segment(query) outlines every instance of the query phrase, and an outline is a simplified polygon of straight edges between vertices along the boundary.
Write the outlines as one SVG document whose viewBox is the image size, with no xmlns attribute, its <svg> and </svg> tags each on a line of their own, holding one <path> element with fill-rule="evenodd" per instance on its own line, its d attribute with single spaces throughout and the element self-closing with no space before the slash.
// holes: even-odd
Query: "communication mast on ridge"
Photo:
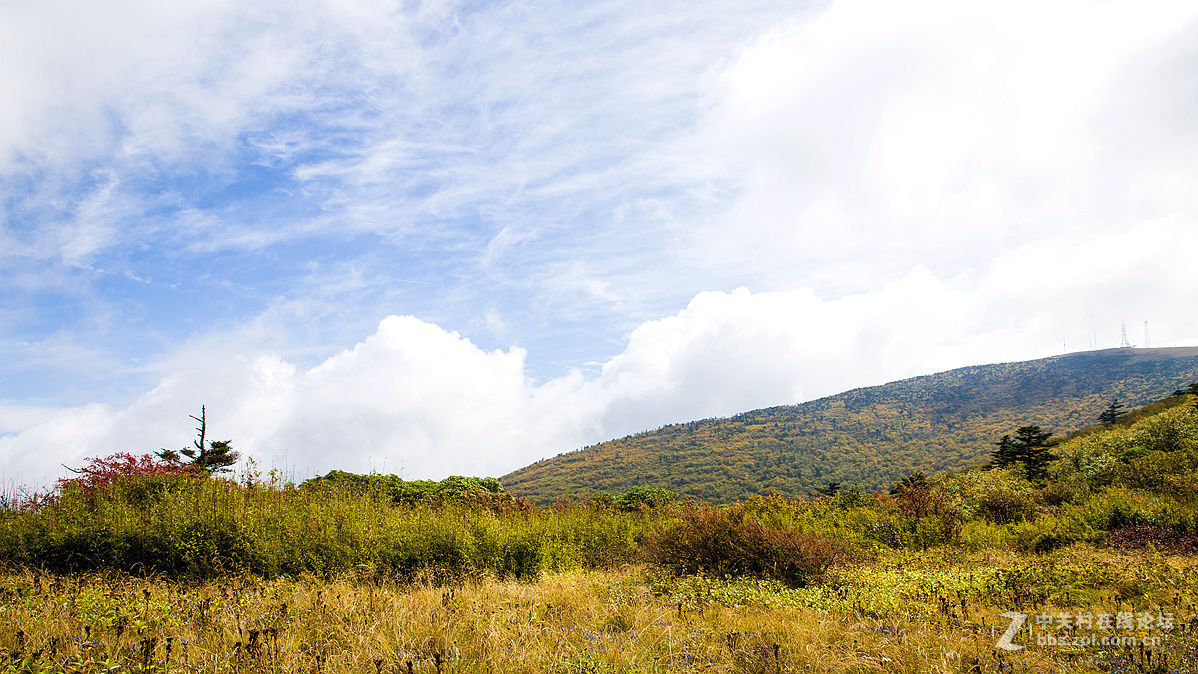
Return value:
<svg viewBox="0 0 1198 674">
<path fill-rule="evenodd" d="M 1125 320 L 1121 320 L 1121 341 L 1120 348 L 1127 348 L 1131 347 L 1127 335 L 1126 324 Z"/>
<path fill-rule="evenodd" d="M 1144 348 L 1150 348 L 1151 344 L 1149 334 L 1148 321 L 1144 321 L 1144 340 L 1143 344 Z"/>
</svg>

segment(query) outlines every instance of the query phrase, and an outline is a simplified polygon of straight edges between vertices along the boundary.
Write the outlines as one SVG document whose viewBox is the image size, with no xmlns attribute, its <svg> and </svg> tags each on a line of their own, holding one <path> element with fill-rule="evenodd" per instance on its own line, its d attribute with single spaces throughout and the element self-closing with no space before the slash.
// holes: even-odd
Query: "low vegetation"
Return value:
<svg viewBox="0 0 1198 674">
<path fill-rule="evenodd" d="M 522 671 L 533 672 L 672 671 L 1198 671 L 1195 604 L 1198 593 L 1198 397 L 1181 390 L 1149 407 L 1118 415 L 1064 440 L 1037 436 L 1045 451 L 1005 454 L 957 473 L 909 474 L 883 491 L 831 483 L 808 495 L 762 494 L 726 506 L 697 502 L 654 487 L 537 505 L 512 496 L 495 479 L 455 477 L 433 483 L 335 472 L 299 485 L 245 468 L 234 478 L 198 472 L 152 456 L 94 460 L 49 498 L 5 497 L 0 513 L 0 671 Z M 1056 623 L 1072 616 L 1131 616 L 1116 634 L 1139 645 L 1040 647 L 1036 636 L 1080 634 Z M 1025 648 L 1011 652 L 994 647 L 1010 623 L 1004 612 L 1032 615 L 1014 640 Z M 1034 471 L 1022 462 L 1022 455 L 1037 457 Z"/>
</svg>

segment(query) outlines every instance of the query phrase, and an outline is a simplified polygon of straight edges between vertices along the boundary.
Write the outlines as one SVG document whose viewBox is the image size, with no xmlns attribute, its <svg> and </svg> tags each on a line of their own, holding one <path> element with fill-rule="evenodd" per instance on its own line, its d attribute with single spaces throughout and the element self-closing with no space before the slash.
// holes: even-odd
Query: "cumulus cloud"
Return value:
<svg viewBox="0 0 1198 674">
<path fill-rule="evenodd" d="M 188 445 L 191 423 L 186 417 L 206 401 L 211 438 L 233 438 L 234 444 L 265 463 L 309 475 L 334 468 L 359 471 L 385 470 L 413 477 L 444 476 L 452 473 L 501 474 L 546 447 L 572 447 L 581 442 L 576 413 L 556 408 L 560 395 L 578 389 L 572 376 L 536 388 L 526 377 L 523 350 L 483 352 L 466 338 L 412 317 L 391 316 L 381 321 L 374 335 L 304 371 L 277 357 L 220 354 L 204 346 L 195 346 L 173 360 L 176 370 L 126 408 L 93 405 L 57 411 L 0 408 L 0 427 L 13 430 L 0 440 L 0 465 L 8 478 L 41 483 L 60 471 L 59 463 L 78 464 L 83 457 L 125 450 L 137 453 Z"/>
<path fill-rule="evenodd" d="M 90 405 L 57 411 L 0 406 L 0 460 L 8 480 L 47 481 L 62 463 L 78 463 L 82 457 L 122 449 L 141 451 L 187 444 L 189 412 L 206 400 L 213 432 L 267 464 L 290 469 L 302 477 L 334 468 L 401 472 L 410 479 L 458 474 L 501 474 L 541 458 L 586 444 L 669 423 L 803 401 L 853 388 L 976 363 L 1027 359 L 1089 347 L 1097 329 L 1101 347 L 1117 346 L 1119 318 L 1153 321 L 1157 345 L 1198 343 L 1198 320 L 1174 310 L 1189 298 L 1187 252 L 1198 249 L 1198 233 L 1180 223 L 1160 222 L 1072 246 L 1062 237 L 1047 248 L 1027 246 L 1002 257 L 983 275 L 941 278 L 922 266 L 880 289 L 828 299 L 811 290 L 703 292 L 676 314 L 644 323 L 631 333 L 624 349 L 590 378 L 576 371 L 542 383 L 529 377 L 523 348 L 485 351 L 463 336 L 410 316 L 388 316 L 364 341 L 305 370 L 274 356 L 239 356 L 197 348 L 174 359 L 175 371 L 129 406 Z M 1101 262 L 1107 249 L 1118 249 L 1126 265 L 1112 268 Z M 1177 244 L 1163 256 L 1153 242 L 1163 236 Z M 1095 298 L 1095 306 L 1077 306 L 1078 295 Z M 1101 326 L 1088 321 L 1095 314 L 1105 317 Z"/>
<path fill-rule="evenodd" d="M 837 0 L 817 15 L 787 21 L 748 44 L 714 80 L 707 119 L 698 127 L 694 143 L 720 159 L 741 190 L 733 208 L 698 235 L 696 244 L 715 263 L 729 258 L 770 268 L 775 278 L 803 277 L 804 282 L 842 289 L 868 288 L 883 273 L 896 274 L 918 262 L 949 274 L 987 264 L 1000 251 L 1050 235 L 1087 236 L 1165 217 L 1198 215 L 1183 186 L 1193 180 L 1193 166 L 1182 159 L 1198 151 L 1193 114 L 1198 98 L 1191 84 L 1194 45 L 1198 40 L 1198 8 L 1189 3 L 993 3 L 980 5 L 931 0 L 900 4 L 867 0 Z"/>
</svg>

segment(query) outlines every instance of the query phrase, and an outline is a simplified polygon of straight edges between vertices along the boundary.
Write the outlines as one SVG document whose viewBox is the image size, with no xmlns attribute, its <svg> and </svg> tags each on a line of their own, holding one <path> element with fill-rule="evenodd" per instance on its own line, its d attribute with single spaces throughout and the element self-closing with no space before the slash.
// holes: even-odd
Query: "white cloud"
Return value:
<svg viewBox="0 0 1198 674">
<path fill-rule="evenodd" d="M 709 112 L 693 143 L 720 158 L 741 189 L 736 206 L 695 238 L 712 263 L 753 261 L 779 283 L 802 282 L 849 290 L 873 287 L 881 270 L 893 274 L 921 262 L 945 274 L 985 265 L 996 253 L 1045 236 L 1113 231 L 1165 216 L 1198 217 L 1198 209 L 1180 186 L 1194 182 L 1193 156 L 1197 149 L 1194 120 L 1198 97 L 1192 86 L 1194 46 L 1198 39 L 1198 6 L 1188 3 L 1007 2 L 980 5 L 939 0 L 899 3 L 870 0 L 838 0 L 817 16 L 789 20 L 746 46 L 721 74 L 711 94 Z"/>
<path fill-rule="evenodd" d="M 150 318 L 129 328 L 180 340 L 163 305 L 237 286 L 263 304 L 194 318 L 215 328 L 159 361 L 157 386 L 134 401 L 58 410 L 17 401 L 0 411 L 0 467 L 33 482 L 88 454 L 184 445 L 197 404 L 209 402 L 214 432 L 268 461 L 312 470 L 381 468 L 415 476 L 501 472 L 575 446 L 673 421 L 731 413 L 974 362 L 1027 358 L 1099 341 L 1113 347 L 1120 318 L 1151 321 L 1157 345 L 1198 339 L 1187 255 L 1198 249 L 1193 157 L 1198 155 L 1198 94 L 1193 87 L 1198 6 L 1188 2 L 1005 2 L 838 0 L 797 12 L 791 3 L 742 3 L 734 13 L 718 2 L 558 4 L 502 3 L 478 10 L 448 2 L 389 5 L 370 2 L 229 3 L 9 4 L 0 13 L 0 176 L 23 191 L 0 229 L 0 262 L 23 301 L 3 312 L 32 326 L 42 288 L 74 296 L 94 335 L 71 334 L 65 310 L 8 340 L 21 353 L 82 371 L 130 369 L 94 342 L 145 308 Z M 182 254 L 234 275 L 168 298 L 109 297 L 72 277 L 30 268 L 29 258 L 84 266 L 111 258 L 113 274 L 162 278 Z M 287 168 L 286 194 L 251 194 L 249 206 L 190 199 L 174 172 L 253 192 L 226 175 L 246 165 Z M 490 351 L 443 327 L 475 326 L 506 344 L 538 341 L 556 350 L 546 361 L 602 359 L 599 345 L 628 340 L 594 375 L 549 373 L 518 347 Z M 311 261 L 281 245 L 317 233 L 329 235 L 331 260 Z M 353 349 L 328 357 L 387 313 L 417 313 L 428 320 L 392 316 Z M 364 230 L 375 234 L 342 259 L 331 253 Z M 259 217 L 257 198 L 296 208 Z M 271 252 L 227 261 L 215 256 L 231 250 Z M 160 221 L 142 215 L 157 208 L 176 213 Z M 548 345 L 565 334 L 590 343 Z M 131 251 L 127 270 L 109 249 Z"/>
<path fill-rule="evenodd" d="M 409 30 L 422 17 L 401 15 L 374 3 L 319 2 L 243 4 L 184 0 L 168 3 L 134 1 L 99 4 L 59 2 L 4 6 L 0 26 L 6 26 L 0 81 L 5 91 L 13 93 L 0 108 L 7 121 L 0 136 L 0 170 L 10 169 L 17 158 L 68 166 L 104 155 L 170 162 L 192 154 L 200 144 L 221 145 L 234 141 L 237 133 L 279 111 L 303 110 L 322 101 L 318 83 L 331 70 L 338 70 L 346 85 L 373 66 L 401 77 L 419 63 Z"/>
<path fill-rule="evenodd" d="M 645 323 L 632 332 L 625 348 L 590 379 L 575 371 L 539 385 L 527 375 L 523 349 L 484 351 L 462 336 L 413 317 L 388 316 L 364 341 L 304 371 L 275 356 L 229 356 L 229 343 L 198 344 L 180 353 L 159 385 L 122 410 L 99 404 L 59 411 L 0 408 L 0 467 L 9 479 L 48 480 L 62 463 L 79 463 L 83 456 L 123 449 L 140 451 L 186 445 L 190 428 L 186 416 L 207 401 L 212 432 L 270 464 L 295 469 L 302 476 L 331 469 L 401 471 L 408 477 L 439 477 L 453 473 L 498 474 L 581 445 L 674 422 L 802 401 L 852 388 L 977 363 L 1034 358 L 1057 353 L 1063 336 L 1073 351 L 1085 349 L 1098 328 L 1101 348 L 1117 346 L 1119 319 L 1127 318 L 1134 336 L 1141 320 L 1151 320 L 1157 345 L 1198 342 L 1198 319 L 1179 309 L 1189 300 L 1187 255 L 1198 247 L 1198 233 L 1181 223 L 1161 221 L 1072 246 L 1066 237 L 1019 249 L 1001 257 L 986 274 L 944 279 L 921 267 L 879 289 L 829 300 L 809 289 L 753 293 L 745 289 L 701 293 L 676 314 Z M 1108 250 L 1119 250 L 1123 266 L 1105 265 Z M 1162 252 L 1155 242 L 1164 239 L 1175 245 Z"/>
<path fill-rule="evenodd" d="M 22 405 L 6 404 L 0 403 L 0 435 L 21 431 L 45 422 L 63 411 L 55 408 Z"/>
<path fill-rule="evenodd" d="M 234 445 L 271 464 L 307 473 L 335 468 L 363 471 L 373 468 L 418 477 L 456 473 L 502 473 L 547 447 L 573 447 L 581 441 L 572 413 L 554 409 L 545 396 L 571 386 L 571 376 L 535 390 L 525 377 L 523 350 L 483 352 L 461 336 L 411 317 L 388 316 L 374 334 L 355 346 L 303 371 L 274 356 L 231 356 L 219 353 L 225 344 L 191 346 L 172 360 L 174 372 L 124 410 L 98 404 L 56 412 L 0 407 L 0 423 L 19 432 L 0 438 L 0 468 L 10 478 L 43 483 L 59 471 L 59 463 L 77 464 L 85 457 L 125 450 L 137 453 L 188 444 L 191 424 L 186 415 L 198 413 L 199 404 L 207 403 L 211 439 L 233 438 Z"/>
</svg>

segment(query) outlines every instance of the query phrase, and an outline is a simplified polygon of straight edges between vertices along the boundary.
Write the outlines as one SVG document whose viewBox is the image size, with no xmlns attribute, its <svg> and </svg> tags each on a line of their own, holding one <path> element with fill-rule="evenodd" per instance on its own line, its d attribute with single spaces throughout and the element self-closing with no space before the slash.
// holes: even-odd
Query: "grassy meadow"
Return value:
<svg viewBox="0 0 1198 674">
<path fill-rule="evenodd" d="M 0 575 L 0 642 L 9 672 L 232 671 L 356 672 L 457 671 L 548 672 L 693 671 L 734 672 L 863 671 L 920 672 L 997 671 L 1193 671 L 1198 665 L 1198 638 L 1187 621 L 1179 621 L 1156 648 L 1057 649 L 1034 646 L 1009 654 L 993 645 L 1008 623 L 998 615 L 1031 599 L 1042 610 L 1134 610 L 1194 603 L 1198 567 L 1191 558 L 1117 554 L 1085 547 L 1034 558 L 940 551 L 929 554 L 884 553 L 865 563 L 833 572 L 819 585 L 796 589 L 770 580 L 666 576 L 641 566 L 548 572 L 533 580 L 482 578 L 444 586 L 429 581 L 403 582 L 362 569 L 329 577 L 232 577 L 195 581 L 107 572 L 53 575 L 27 570 Z M 1135 635 L 1164 634 L 1150 629 Z"/>
<path fill-rule="evenodd" d="M 406 482 L 392 476 L 335 473 L 297 485 L 244 468 L 236 480 L 170 470 L 149 460 L 98 461 L 46 498 L 9 494 L 0 503 L 0 666 L 5 672 L 246 671 L 327 672 L 990 672 L 1198 672 L 1198 557 L 1198 414 L 1191 395 L 1180 396 L 1054 445 L 1050 462 L 1034 471 L 1018 463 L 933 476 L 911 475 L 885 494 L 829 486 L 823 494 L 796 498 L 772 493 L 722 507 L 687 501 L 661 489 L 641 488 L 537 507 L 509 495 L 495 479 L 452 478 L 439 482 Z M 1008 650 L 997 646 L 1012 623 L 1008 611 L 1027 616 Z"/>
</svg>

